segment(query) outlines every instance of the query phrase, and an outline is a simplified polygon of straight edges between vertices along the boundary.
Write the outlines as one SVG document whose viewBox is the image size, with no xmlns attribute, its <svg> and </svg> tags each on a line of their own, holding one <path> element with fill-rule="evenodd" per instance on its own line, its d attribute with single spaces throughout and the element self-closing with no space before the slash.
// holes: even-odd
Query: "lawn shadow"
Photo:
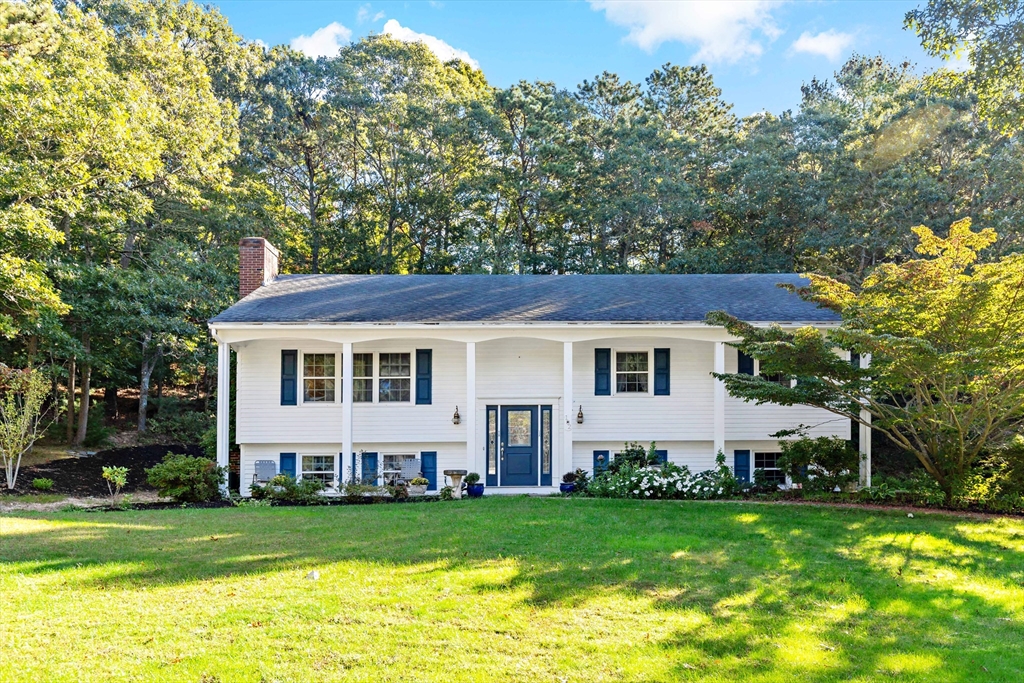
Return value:
<svg viewBox="0 0 1024 683">
<path fill-rule="evenodd" d="M 93 587 L 174 585 L 247 574 L 310 569 L 338 562 L 372 563 L 408 570 L 423 567 L 475 568 L 499 561 L 513 564 L 513 572 L 501 581 L 479 580 L 471 589 L 482 597 L 513 590 L 530 609 L 579 609 L 609 593 L 643 600 L 654 611 L 691 615 L 692 623 L 644 645 L 665 653 L 672 675 L 682 680 L 714 674 L 723 679 L 746 679 L 783 673 L 809 682 L 883 676 L 897 680 L 1020 680 L 1019 657 L 1007 657 L 1021 639 L 1024 559 L 1016 549 L 1018 529 L 993 523 L 983 529 L 949 520 L 909 519 L 894 514 L 822 508 L 620 501 L 510 499 L 452 504 L 336 508 L 158 511 L 137 514 L 138 529 L 90 523 L 96 514 L 42 516 L 41 521 L 73 521 L 5 538 L 0 525 L 0 562 L 24 574 L 45 574 L 84 566 L 106 570 L 76 580 Z M 971 634 L 983 628 L 984 640 Z"/>
</svg>

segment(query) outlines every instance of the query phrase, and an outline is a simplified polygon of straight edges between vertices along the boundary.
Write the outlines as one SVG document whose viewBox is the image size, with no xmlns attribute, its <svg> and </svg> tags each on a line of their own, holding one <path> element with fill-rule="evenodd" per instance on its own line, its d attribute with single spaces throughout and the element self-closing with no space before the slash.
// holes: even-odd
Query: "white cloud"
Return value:
<svg viewBox="0 0 1024 683">
<path fill-rule="evenodd" d="M 334 22 L 317 30 L 311 35 L 301 35 L 293 39 L 290 43 L 291 47 L 313 58 L 324 56 L 332 57 L 337 55 L 341 47 L 351 40 L 352 31 L 338 22 Z"/>
<path fill-rule="evenodd" d="M 365 4 L 360 6 L 357 12 L 357 23 L 364 23 L 369 17 L 370 6 L 369 4 Z"/>
<path fill-rule="evenodd" d="M 468 52 L 453 47 L 439 38 L 426 34 L 416 32 L 406 27 L 401 26 L 397 20 L 391 19 L 384 24 L 382 32 L 397 40 L 404 42 L 421 42 L 429 49 L 442 61 L 448 61 L 456 58 L 470 65 L 474 68 L 479 68 L 479 64 L 469 56 Z"/>
<path fill-rule="evenodd" d="M 791 46 L 792 51 L 822 56 L 831 61 L 838 61 L 853 44 L 854 38 L 853 34 L 839 32 L 832 29 L 814 35 L 804 31 Z"/>
<path fill-rule="evenodd" d="M 698 45 L 698 50 L 692 61 L 735 62 L 745 57 L 762 55 L 763 49 L 756 33 L 772 41 L 781 34 L 770 12 L 781 4 L 781 0 L 693 0 L 689 1 L 669 0 L 589 0 L 592 9 L 604 12 L 608 21 L 630 29 L 626 39 L 651 53 L 664 42 L 675 41 Z"/>
</svg>

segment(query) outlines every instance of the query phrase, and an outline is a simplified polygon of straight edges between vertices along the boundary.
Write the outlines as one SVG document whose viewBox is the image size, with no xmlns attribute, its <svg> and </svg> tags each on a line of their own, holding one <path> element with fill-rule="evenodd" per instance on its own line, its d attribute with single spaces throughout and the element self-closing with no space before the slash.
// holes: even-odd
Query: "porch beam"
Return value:
<svg viewBox="0 0 1024 683">
<path fill-rule="evenodd" d="M 713 427 L 714 453 L 716 457 L 719 452 L 725 453 L 725 400 L 726 392 L 724 382 L 716 377 L 714 381 L 713 406 Z M 725 342 L 715 342 L 714 353 L 714 372 L 719 373 L 725 373 Z"/>
<path fill-rule="evenodd" d="M 478 454 L 476 420 L 477 416 L 476 395 L 476 342 L 466 342 L 466 404 L 465 408 L 466 422 L 466 461 L 468 470 L 478 472 L 477 459 Z"/>
<path fill-rule="evenodd" d="M 860 414 L 860 419 L 868 424 L 858 424 L 859 432 L 860 469 L 859 474 L 859 486 L 864 487 L 872 486 L 871 479 L 872 455 L 871 441 L 872 433 L 870 425 L 872 417 L 869 411 L 861 409 Z M 863 354 L 859 359 L 861 369 L 870 368 L 871 354 Z"/>
<path fill-rule="evenodd" d="M 229 465 L 230 437 L 230 345 L 225 342 L 218 342 L 217 406 L 216 449 L 217 465 L 226 469 Z M 221 482 L 220 488 L 223 494 L 228 494 L 227 481 L 226 479 Z"/>
<path fill-rule="evenodd" d="M 344 471 L 346 460 L 355 463 L 352 459 L 354 431 L 353 427 L 354 379 L 354 362 L 353 345 L 350 341 L 342 344 L 342 452 L 340 456 L 337 470 L 339 483 L 344 480 Z M 358 472 L 352 471 L 352 479 L 357 480 Z"/>
<path fill-rule="evenodd" d="M 575 419 L 573 411 L 574 407 L 573 386 L 573 341 L 565 341 L 563 345 L 563 439 L 561 459 L 562 467 L 552 473 L 552 483 L 561 481 L 561 474 L 572 469 L 573 457 L 573 427 Z"/>
</svg>

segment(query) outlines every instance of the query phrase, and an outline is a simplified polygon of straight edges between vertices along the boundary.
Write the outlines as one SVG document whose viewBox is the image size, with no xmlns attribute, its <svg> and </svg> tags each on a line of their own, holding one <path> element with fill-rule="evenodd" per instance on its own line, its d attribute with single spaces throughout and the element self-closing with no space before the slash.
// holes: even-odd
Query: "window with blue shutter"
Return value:
<svg viewBox="0 0 1024 683">
<path fill-rule="evenodd" d="M 279 461 L 279 470 L 280 474 L 289 476 L 294 479 L 296 476 L 296 453 L 281 453 Z"/>
<path fill-rule="evenodd" d="M 378 454 L 365 452 L 361 454 L 361 480 L 363 484 L 376 485 L 378 478 Z"/>
<path fill-rule="evenodd" d="M 741 351 L 738 351 L 738 373 L 753 376 L 755 375 L 754 358 Z"/>
<path fill-rule="evenodd" d="M 655 452 L 657 456 L 658 460 L 662 465 L 668 462 L 668 450 L 656 450 Z"/>
<path fill-rule="evenodd" d="M 432 349 L 416 349 L 416 405 L 430 405 L 432 402 Z"/>
<path fill-rule="evenodd" d="M 670 350 L 667 348 L 654 348 L 654 395 L 670 395 Z"/>
<path fill-rule="evenodd" d="M 734 476 L 738 481 L 747 482 L 751 482 L 750 475 L 750 450 L 734 450 Z"/>
<path fill-rule="evenodd" d="M 611 396 L 611 348 L 599 348 L 595 350 L 595 396 Z"/>
<path fill-rule="evenodd" d="M 437 453 L 432 451 L 430 452 L 421 452 L 420 456 L 421 460 L 421 466 L 422 476 L 428 480 L 428 484 L 427 489 L 431 491 L 438 491 L 437 480 Z"/>
<path fill-rule="evenodd" d="M 281 405 L 292 406 L 297 405 L 297 350 L 282 350 L 281 355 Z"/>
<path fill-rule="evenodd" d="M 595 476 L 607 470 L 610 460 L 610 451 L 606 450 L 595 450 L 593 453 L 593 475 Z"/>
</svg>

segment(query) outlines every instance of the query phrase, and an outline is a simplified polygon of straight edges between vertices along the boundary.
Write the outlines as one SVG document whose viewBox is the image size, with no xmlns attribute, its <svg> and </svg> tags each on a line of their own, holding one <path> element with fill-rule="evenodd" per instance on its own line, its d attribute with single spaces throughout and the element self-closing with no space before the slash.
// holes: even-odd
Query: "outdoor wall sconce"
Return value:
<svg viewBox="0 0 1024 683">
<path fill-rule="evenodd" d="M 584 422 L 584 415 L 582 409 L 582 404 L 579 409 L 578 413 L 576 417 L 577 424 L 583 424 Z"/>
<path fill-rule="evenodd" d="M 457 405 L 452 418 L 452 423 L 455 425 L 460 425 L 461 419 Z"/>
</svg>

